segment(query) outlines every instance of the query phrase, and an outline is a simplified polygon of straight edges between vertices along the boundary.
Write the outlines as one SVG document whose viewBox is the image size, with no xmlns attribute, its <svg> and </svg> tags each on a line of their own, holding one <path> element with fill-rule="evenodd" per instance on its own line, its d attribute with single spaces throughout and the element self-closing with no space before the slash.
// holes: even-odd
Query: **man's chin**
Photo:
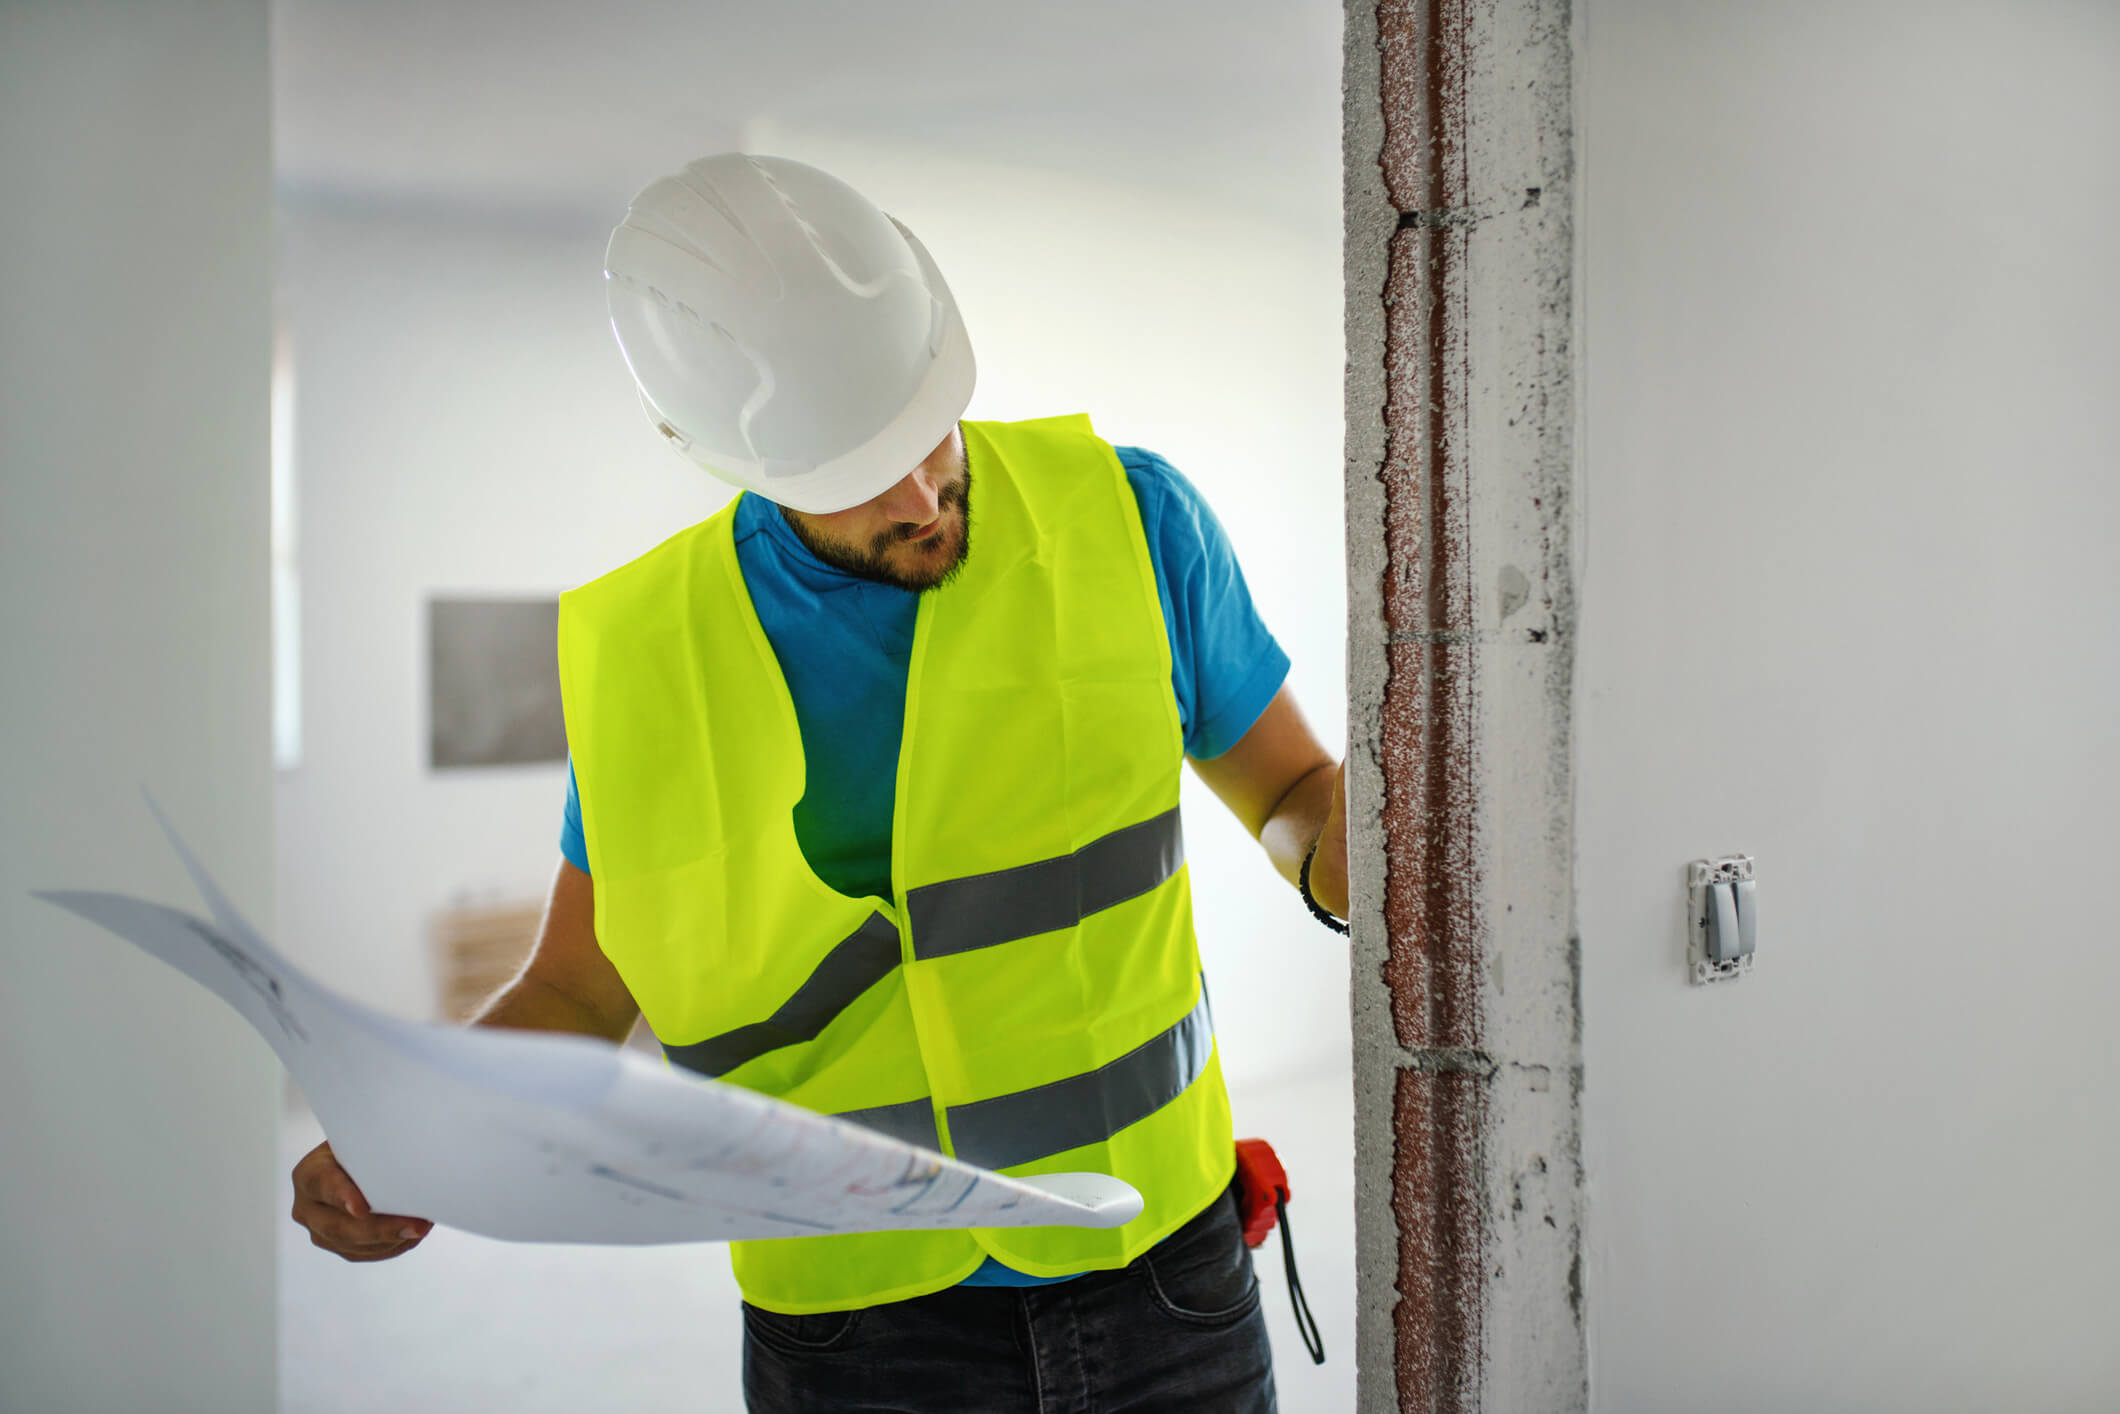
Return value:
<svg viewBox="0 0 2120 1414">
<path fill-rule="evenodd" d="M 929 542 L 910 542 L 898 548 L 891 565 L 893 574 L 905 588 L 922 591 L 940 587 L 953 576 L 963 559 L 963 544 L 960 531 L 946 529 L 937 533 Z"/>
</svg>

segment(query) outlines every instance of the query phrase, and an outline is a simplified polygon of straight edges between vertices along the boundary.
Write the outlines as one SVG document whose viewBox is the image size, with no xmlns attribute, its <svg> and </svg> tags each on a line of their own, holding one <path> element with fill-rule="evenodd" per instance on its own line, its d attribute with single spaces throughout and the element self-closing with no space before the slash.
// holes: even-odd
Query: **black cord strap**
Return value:
<svg viewBox="0 0 2120 1414">
<path fill-rule="evenodd" d="M 1310 874 L 1317 848 L 1315 841 L 1306 855 L 1299 872 L 1299 889 L 1304 902 L 1313 916 L 1334 932 L 1344 935 L 1349 932 L 1349 926 L 1321 906 L 1311 891 Z"/>
<path fill-rule="evenodd" d="M 1297 1326 L 1306 1348 L 1315 1364 L 1324 1364 L 1325 1354 L 1321 1334 L 1303 1292 L 1298 1274 L 1285 1201 L 1277 1192 L 1275 1201 L 1277 1216 L 1281 1231 L 1284 1254 L 1284 1268 L 1288 1283 Z"/>
</svg>

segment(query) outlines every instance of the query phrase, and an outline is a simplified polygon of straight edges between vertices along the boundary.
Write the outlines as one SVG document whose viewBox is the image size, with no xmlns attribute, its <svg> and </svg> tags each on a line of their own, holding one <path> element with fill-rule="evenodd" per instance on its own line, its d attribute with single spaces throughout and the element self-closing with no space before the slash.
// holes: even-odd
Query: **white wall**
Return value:
<svg viewBox="0 0 2120 1414">
<path fill-rule="evenodd" d="M 2108 905 L 2120 778 L 2120 562 L 2110 538 L 2120 514 L 2120 274 L 2110 256 L 2120 212 L 2120 12 L 2102 4 L 1713 6 L 1592 1 L 1583 66 L 1586 573 L 1579 695 L 1579 900 L 1584 986 L 1592 1383 L 1597 1407 L 1613 1411 L 2110 1409 L 2120 1397 L 2111 1267 L 2120 1221 L 2108 1188 L 2120 1155 L 2112 1001 L 2120 985 Z M 1739 851 L 1757 856 L 1762 904 L 1757 974 L 1733 985 L 1691 989 L 1682 974 L 1682 867 L 1689 858 Z"/>
<path fill-rule="evenodd" d="M 311 198 L 283 202 L 286 301 L 296 352 L 307 759 L 280 783 L 281 936 L 327 978 L 404 1015 L 432 1007 L 422 927 L 459 890 L 542 891 L 555 860 L 564 775 L 558 766 L 433 776 L 425 767 L 422 599 L 432 591 L 550 592 L 598 575 L 721 505 L 723 488 L 670 453 L 648 429 L 602 315 L 601 228 L 583 231 L 409 209 L 385 213 Z M 950 275 L 982 364 L 972 417 L 1013 417 L 1090 410 L 1107 437 L 1158 449 L 1201 485 L 1228 525 L 1269 622 L 1297 662 L 1292 681 L 1327 741 L 1343 736 L 1337 231 L 1329 214 L 1309 229 L 1237 220 L 1204 201 L 763 127 L 749 144 L 817 162 L 855 182 L 916 229 Z M 1201 789 L 1186 801 L 1195 883 L 1228 1068 L 1235 1079 L 1346 1063 L 1345 950 L 1313 922 L 1215 800 Z"/>
<path fill-rule="evenodd" d="M 124 944 L 27 896 L 30 888 L 105 887 L 202 908 L 139 798 L 150 787 L 243 908 L 269 918 L 272 896 L 267 667 L 266 404 L 269 328 L 267 20 L 263 2 L 181 7 L 13 5 L 0 9 L 0 420 L 0 722 L 7 761 L 0 840 L 0 1404 L 7 1411 L 269 1411 L 275 1404 L 276 1065 L 266 1047 L 216 998 Z"/>
</svg>

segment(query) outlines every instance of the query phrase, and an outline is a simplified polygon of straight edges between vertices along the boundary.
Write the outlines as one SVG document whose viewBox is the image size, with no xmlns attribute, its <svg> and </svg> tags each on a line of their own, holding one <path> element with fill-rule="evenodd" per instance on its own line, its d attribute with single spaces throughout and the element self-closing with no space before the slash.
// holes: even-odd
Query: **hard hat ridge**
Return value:
<svg viewBox="0 0 2120 1414">
<path fill-rule="evenodd" d="M 826 512 L 861 503 L 903 478 L 943 439 L 969 402 L 976 368 L 954 299 L 933 260 L 912 232 L 833 176 L 789 159 L 730 153 L 702 159 L 643 188 L 610 239 L 605 263 L 612 327 L 650 417 L 673 444 L 718 477 L 801 511 Z"/>
<path fill-rule="evenodd" d="M 735 211 L 689 167 L 651 184 L 634 198 L 624 224 L 636 232 L 668 243 L 675 251 L 699 261 L 731 280 L 756 286 L 761 298 L 778 298 L 780 278 L 772 260 Z"/>
</svg>

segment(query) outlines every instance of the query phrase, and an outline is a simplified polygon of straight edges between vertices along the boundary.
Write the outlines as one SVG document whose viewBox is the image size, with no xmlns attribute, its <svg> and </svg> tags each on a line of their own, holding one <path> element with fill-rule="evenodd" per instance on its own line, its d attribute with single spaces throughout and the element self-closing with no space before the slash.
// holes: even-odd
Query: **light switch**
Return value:
<svg viewBox="0 0 2120 1414">
<path fill-rule="evenodd" d="M 1705 951 L 1708 960 L 1717 963 L 1734 962 L 1746 949 L 1742 946 L 1735 883 L 1723 881 L 1707 885 L 1707 906 L 1704 921 L 1707 932 Z"/>
<path fill-rule="evenodd" d="M 1757 900 L 1752 857 L 1742 855 L 1692 861 L 1687 868 L 1688 962 L 1695 983 L 1730 980 L 1750 972 L 1756 949 Z"/>
</svg>

